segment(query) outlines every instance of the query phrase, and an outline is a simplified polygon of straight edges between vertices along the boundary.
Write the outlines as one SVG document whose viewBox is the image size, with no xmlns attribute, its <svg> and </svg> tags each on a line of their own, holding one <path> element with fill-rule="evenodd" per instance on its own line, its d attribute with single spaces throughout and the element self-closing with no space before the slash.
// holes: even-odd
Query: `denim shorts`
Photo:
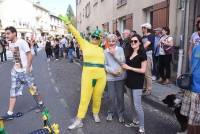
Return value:
<svg viewBox="0 0 200 134">
<path fill-rule="evenodd" d="M 11 72 L 11 86 L 10 93 L 10 97 L 14 97 L 22 95 L 22 92 L 24 88 L 28 88 L 32 86 L 34 79 L 32 74 L 30 72 L 29 74 L 24 71 L 25 72 L 17 72 L 14 68 Z"/>
</svg>

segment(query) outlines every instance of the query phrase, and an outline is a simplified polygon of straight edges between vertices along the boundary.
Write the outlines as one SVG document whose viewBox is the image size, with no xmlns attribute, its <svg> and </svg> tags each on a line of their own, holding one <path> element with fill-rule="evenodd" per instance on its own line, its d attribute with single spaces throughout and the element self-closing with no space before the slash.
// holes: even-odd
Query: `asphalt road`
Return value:
<svg viewBox="0 0 200 134">
<path fill-rule="evenodd" d="M 87 116 L 84 122 L 84 128 L 76 130 L 70 131 L 67 130 L 67 126 L 71 124 L 76 114 L 80 96 L 80 88 L 81 68 L 78 64 L 74 63 L 67 63 L 67 59 L 63 59 L 58 61 L 52 61 L 48 63 L 47 62 L 44 52 L 42 50 L 38 56 L 34 58 L 33 66 L 34 70 L 35 81 L 43 97 L 45 104 L 48 108 L 52 116 L 52 122 L 60 124 L 61 134 L 137 134 L 138 128 L 128 128 L 124 127 L 124 125 L 117 122 L 117 119 L 110 123 L 106 122 L 106 92 L 104 97 L 100 116 L 102 121 L 101 123 L 95 124 L 92 118 L 91 109 L 89 108 Z M 144 103 L 143 104 L 145 115 L 145 124 L 146 134 L 174 134 L 178 131 L 179 127 L 175 119 L 172 117 L 164 114 L 158 110 Z M 42 127 L 43 123 L 41 119 L 41 115 L 33 111 L 23 116 L 12 121 L 5 122 L 6 129 L 9 134 L 27 134 L 32 131 L 38 129 Z M 3 115 L 7 111 L 7 107 L 9 95 L 10 83 L 10 71 L 12 67 L 13 62 L 8 62 L 5 64 L 0 64 L 0 114 Z M 16 107 L 15 112 L 19 111 L 24 112 L 36 105 L 33 99 L 24 89 L 24 96 L 18 98 Z M 132 110 L 129 98 L 125 95 L 126 113 L 126 120 L 131 120 Z"/>
</svg>

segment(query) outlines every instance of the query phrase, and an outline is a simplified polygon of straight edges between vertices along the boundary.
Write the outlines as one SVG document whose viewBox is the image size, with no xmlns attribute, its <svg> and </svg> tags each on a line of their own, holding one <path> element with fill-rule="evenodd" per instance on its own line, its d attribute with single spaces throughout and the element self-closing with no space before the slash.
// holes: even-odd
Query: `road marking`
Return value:
<svg viewBox="0 0 200 134">
<path fill-rule="evenodd" d="M 61 97 L 60 102 L 64 107 L 68 109 L 68 105 L 64 98 L 62 98 Z"/>
<path fill-rule="evenodd" d="M 78 128 L 80 129 L 77 129 L 77 134 L 85 134 L 82 128 Z"/>
<path fill-rule="evenodd" d="M 81 66 L 80 63 L 79 63 L 75 61 L 74 62 L 75 64 L 79 66 Z"/>
<path fill-rule="evenodd" d="M 55 80 L 52 78 L 51 77 L 51 81 L 54 85 L 55 84 Z"/>
<path fill-rule="evenodd" d="M 52 74 L 53 73 L 49 72 L 49 76 L 52 76 Z"/>
<path fill-rule="evenodd" d="M 50 69 L 52 68 L 48 67 L 48 71 L 52 70 Z"/>
<path fill-rule="evenodd" d="M 58 88 L 58 87 L 55 86 L 54 89 L 58 94 L 60 92 Z"/>
</svg>

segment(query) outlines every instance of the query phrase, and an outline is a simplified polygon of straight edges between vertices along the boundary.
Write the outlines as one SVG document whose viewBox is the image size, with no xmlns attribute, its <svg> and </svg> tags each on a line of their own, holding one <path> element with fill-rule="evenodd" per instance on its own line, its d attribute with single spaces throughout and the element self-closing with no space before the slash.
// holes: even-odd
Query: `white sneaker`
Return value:
<svg viewBox="0 0 200 134">
<path fill-rule="evenodd" d="M 75 119 L 75 121 L 67 128 L 70 130 L 77 129 L 78 128 L 82 128 L 83 126 L 83 122 L 81 120 L 77 119 Z"/>
<path fill-rule="evenodd" d="M 93 114 L 94 121 L 97 123 L 100 123 L 101 122 L 100 118 L 98 114 Z"/>
<path fill-rule="evenodd" d="M 178 132 L 175 134 L 187 134 L 187 130 L 183 132 Z"/>
<path fill-rule="evenodd" d="M 109 113 L 106 118 L 107 121 L 112 121 L 113 119 L 113 118 L 112 114 Z"/>
<path fill-rule="evenodd" d="M 156 76 L 152 76 L 152 80 L 155 81 L 157 79 Z"/>
<path fill-rule="evenodd" d="M 139 127 L 139 121 L 138 121 L 134 119 L 133 122 L 125 124 L 125 126 L 129 128 L 132 127 Z"/>
<path fill-rule="evenodd" d="M 23 95 L 22 91 L 18 91 L 16 95 L 18 96 L 22 96 Z"/>
<path fill-rule="evenodd" d="M 142 127 L 139 128 L 139 133 L 144 134 L 145 133 L 145 129 Z"/>
</svg>

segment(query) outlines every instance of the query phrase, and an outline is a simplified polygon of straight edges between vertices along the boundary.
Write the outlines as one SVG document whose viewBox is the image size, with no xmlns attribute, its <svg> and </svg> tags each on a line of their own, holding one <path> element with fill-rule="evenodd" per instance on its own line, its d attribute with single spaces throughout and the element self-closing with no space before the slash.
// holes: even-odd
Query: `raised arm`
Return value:
<svg viewBox="0 0 200 134">
<path fill-rule="evenodd" d="M 84 39 L 82 37 L 78 31 L 72 24 L 69 24 L 67 25 L 69 30 L 76 39 L 78 43 L 79 44 L 81 49 L 83 50 L 85 46 L 87 43 L 88 42 Z"/>
</svg>

